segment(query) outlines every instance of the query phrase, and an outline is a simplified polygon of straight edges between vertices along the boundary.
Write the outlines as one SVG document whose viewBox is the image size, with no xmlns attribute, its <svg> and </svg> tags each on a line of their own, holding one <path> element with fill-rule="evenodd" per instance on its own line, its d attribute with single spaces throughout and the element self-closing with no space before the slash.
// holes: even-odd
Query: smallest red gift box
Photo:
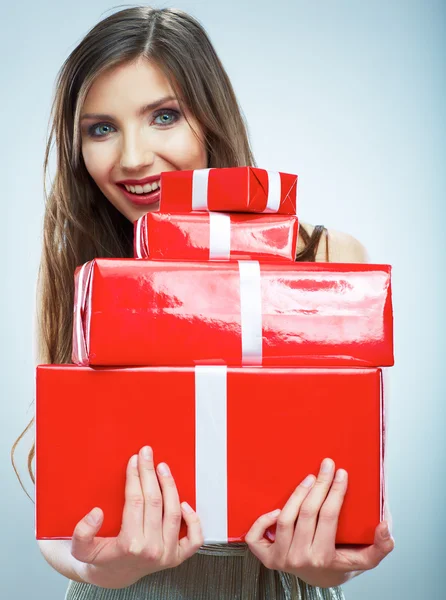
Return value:
<svg viewBox="0 0 446 600">
<path fill-rule="evenodd" d="M 226 213 L 219 212 L 174 214 L 154 212 L 145 214 L 134 223 L 134 258 L 140 258 L 205 261 L 210 260 L 234 260 L 243 259 L 279 261 L 295 261 L 298 232 L 298 217 L 291 215 L 269 215 Z"/>
<path fill-rule="evenodd" d="M 36 539 L 69 539 L 81 518 L 97 505 L 104 511 L 104 521 L 97 535 L 104 537 L 117 537 L 121 528 L 127 462 L 145 444 L 153 446 L 155 463 L 165 461 L 171 468 L 181 501 L 186 501 L 198 511 L 206 543 L 242 541 L 256 519 L 264 513 L 283 507 L 298 484 L 310 473 L 317 475 L 323 458 L 329 457 L 348 473 L 348 486 L 339 517 L 336 543 L 371 544 L 384 511 L 384 443 L 382 370 L 373 368 L 227 368 L 223 366 L 118 368 L 92 368 L 69 365 L 42 365 L 37 368 L 36 416 Z M 180 537 L 187 533 L 183 524 Z"/>
<path fill-rule="evenodd" d="M 295 215 L 297 207 L 297 175 L 289 174 L 252 167 L 219 168 L 162 172 L 160 179 L 160 212 L 169 213 L 175 212 L 180 213 L 194 211 L 211 211 L 269 213 Z"/>
</svg>

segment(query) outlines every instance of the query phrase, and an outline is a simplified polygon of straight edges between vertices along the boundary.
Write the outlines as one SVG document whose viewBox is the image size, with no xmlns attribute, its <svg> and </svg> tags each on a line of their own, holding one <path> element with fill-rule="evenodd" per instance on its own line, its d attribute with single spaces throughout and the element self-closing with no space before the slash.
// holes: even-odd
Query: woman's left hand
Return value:
<svg viewBox="0 0 446 600">
<path fill-rule="evenodd" d="M 356 575 L 355 571 L 362 571 L 375 568 L 394 548 L 395 543 L 390 534 L 386 537 L 387 523 L 383 520 L 375 529 L 374 545 L 334 547 L 339 515 L 347 488 L 347 471 L 339 469 L 336 475 L 341 474 L 344 478 L 333 480 L 335 468 L 334 461 L 328 458 L 323 461 L 317 479 L 310 474 L 295 490 L 279 514 L 268 513 L 257 519 L 245 537 L 245 541 L 251 551 L 267 568 L 284 571 L 295 575 L 310 585 L 324 588 L 341 585 Z M 264 538 L 265 531 L 277 521 L 275 542 L 270 542 Z M 328 464 L 328 471 L 323 469 L 324 464 Z"/>
</svg>

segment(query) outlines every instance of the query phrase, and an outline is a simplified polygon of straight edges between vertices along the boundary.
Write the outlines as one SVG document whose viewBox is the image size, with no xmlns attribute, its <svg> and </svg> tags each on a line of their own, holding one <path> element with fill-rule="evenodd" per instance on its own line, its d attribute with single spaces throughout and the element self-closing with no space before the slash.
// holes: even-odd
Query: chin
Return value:
<svg viewBox="0 0 446 600">
<path fill-rule="evenodd" d="M 150 205 L 145 206 L 143 210 L 143 214 L 145 214 L 148 212 L 158 212 L 160 207 L 160 201 L 158 201 Z"/>
<path fill-rule="evenodd" d="M 159 212 L 160 203 L 159 201 L 151 205 L 147 205 L 136 208 L 132 207 L 124 212 L 121 210 L 124 215 L 129 220 L 133 223 L 137 220 L 142 216 L 150 212 Z"/>
</svg>

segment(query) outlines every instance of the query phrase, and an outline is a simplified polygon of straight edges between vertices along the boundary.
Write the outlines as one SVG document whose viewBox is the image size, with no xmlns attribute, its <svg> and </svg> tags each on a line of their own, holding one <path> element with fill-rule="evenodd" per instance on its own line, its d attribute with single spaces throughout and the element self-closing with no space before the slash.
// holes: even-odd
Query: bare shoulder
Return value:
<svg viewBox="0 0 446 600">
<path fill-rule="evenodd" d="M 329 259 L 330 262 L 339 263 L 369 263 L 369 256 L 367 250 L 363 244 L 351 234 L 333 229 L 325 229 L 321 236 L 316 253 L 316 262 L 326 262 L 326 246 L 328 241 Z M 304 222 L 299 222 L 311 236 L 315 226 Z M 304 242 L 299 235 L 297 251 L 300 252 L 304 247 Z"/>
</svg>

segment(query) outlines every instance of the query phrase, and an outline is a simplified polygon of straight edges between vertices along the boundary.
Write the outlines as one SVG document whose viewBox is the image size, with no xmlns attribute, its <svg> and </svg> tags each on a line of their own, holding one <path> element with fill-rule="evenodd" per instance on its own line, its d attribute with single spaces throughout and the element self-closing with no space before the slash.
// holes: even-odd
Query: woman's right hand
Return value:
<svg viewBox="0 0 446 600">
<path fill-rule="evenodd" d="M 121 529 L 119 535 L 114 538 L 94 537 L 102 524 L 103 512 L 97 507 L 76 525 L 72 538 L 71 552 L 74 558 L 86 565 L 81 577 L 86 581 L 100 587 L 117 589 L 129 586 L 148 574 L 177 566 L 190 557 L 203 545 L 204 541 L 199 518 L 195 511 L 185 502 L 180 505 L 178 492 L 174 479 L 165 463 L 160 463 L 155 472 L 153 450 L 149 447 L 149 457 L 144 457 L 141 449 L 138 455 L 134 455 L 127 465 L 125 492 L 125 501 Z M 187 536 L 179 540 L 179 534 L 182 515 L 187 525 Z M 89 517 L 92 513 L 100 516 L 97 525 L 90 522 Z M 134 467 L 131 461 L 136 458 L 138 463 Z"/>
</svg>

